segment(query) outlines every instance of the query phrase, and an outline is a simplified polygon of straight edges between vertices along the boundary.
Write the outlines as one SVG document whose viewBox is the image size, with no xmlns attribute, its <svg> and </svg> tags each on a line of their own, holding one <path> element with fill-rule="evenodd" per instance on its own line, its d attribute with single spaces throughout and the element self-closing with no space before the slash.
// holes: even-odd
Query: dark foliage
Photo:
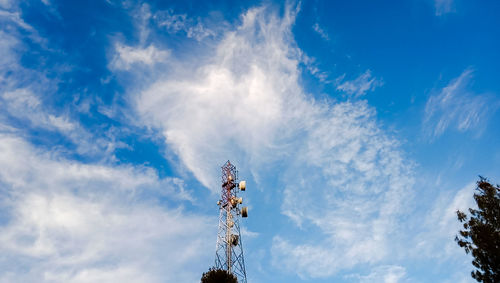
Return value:
<svg viewBox="0 0 500 283">
<path fill-rule="evenodd" d="M 479 282 L 492 283 L 496 283 L 500 282 L 500 188 L 498 185 L 494 186 L 484 178 L 480 176 L 474 196 L 478 209 L 469 208 L 470 216 L 461 211 L 457 211 L 458 220 L 463 223 L 464 230 L 460 230 L 455 239 L 459 246 L 465 249 L 466 253 L 472 253 L 473 259 L 472 264 L 476 269 L 471 272 L 472 277 Z"/>
<path fill-rule="evenodd" d="M 201 279 L 201 283 L 237 283 L 237 279 L 233 274 L 229 273 L 225 270 L 210 268 L 209 271 L 203 274 Z"/>
</svg>

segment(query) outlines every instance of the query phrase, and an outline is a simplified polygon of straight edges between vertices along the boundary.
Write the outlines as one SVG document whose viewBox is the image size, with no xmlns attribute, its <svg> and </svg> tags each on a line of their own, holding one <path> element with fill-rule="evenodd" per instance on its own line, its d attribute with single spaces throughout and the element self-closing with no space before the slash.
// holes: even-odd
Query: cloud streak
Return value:
<svg viewBox="0 0 500 283">
<path fill-rule="evenodd" d="M 109 282 L 117 280 L 124 282 L 134 282 L 195 281 L 199 275 L 193 270 L 185 269 L 185 263 L 202 263 L 201 258 L 212 248 L 201 239 L 208 237 L 208 224 L 216 220 L 184 213 L 181 209 L 161 207 L 153 201 L 160 195 L 167 195 L 171 198 L 182 200 L 184 196 L 175 179 L 159 179 L 152 169 L 127 166 L 113 167 L 102 165 L 87 165 L 59 158 L 57 152 L 44 152 L 34 148 L 24 140 L 10 134 L 0 134 L 0 183 L 2 187 L 2 200 L 0 207 L 9 218 L 0 225 L 0 249 L 4 259 L 0 263 L 3 271 L 0 277 L 0 281 L 47 282 Z"/>
<path fill-rule="evenodd" d="M 372 76 L 371 71 L 367 70 L 362 74 L 355 79 L 350 81 L 344 81 L 345 74 L 337 78 L 335 82 L 337 90 L 344 92 L 355 97 L 359 97 L 365 95 L 369 91 L 373 91 L 374 89 L 383 85 L 383 81 Z"/>
<path fill-rule="evenodd" d="M 262 162 L 268 156 L 276 156 L 270 153 L 284 146 L 280 140 L 285 140 L 295 133 L 284 124 L 294 121 L 297 125 L 302 124 L 301 113 L 307 113 L 302 107 L 309 107 L 296 81 L 299 74 L 297 69 L 298 59 L 289 57 L 289 53 L 297 52 L 296 48 L 290 48 L 283 44 L 284 37 L 290 37 L 290 24 L 294 15 L 290 11 L 282 24 L 275 17 L 270 24 L 265 24 L 263 7 L 251 10 L 244 15 L 242 25 L 233 32 L 229 32 L 216 49 L 213 57 L 206 62 L 186 63 L 178 66 L 180 75 L 158 81 L 140 94 L 136 99 L 137 109 L 145 124 L 157 127 L 164 135 L 168 144 L 181 158 L 184 163 L 204 185 L 210 188 L 216 188 L 218 168 L 210 164 L 219 164 L 221 156 L 235 157 L 240 160 L 250 160 L 250 162 Z M 252 33 L 256 28 L 263 28 L 265 41 L 255 42 Z M 272 37 L 274 46 L 266 41 Z M 163 111 L 164 107 L 168 107 L 170 111 Z"/>
<path fill-rule="evenodd" d="M 465 132 L 473 129 L 484 128 L 488 115 L 496 111 L 498 107 L 498 103 L 492 102 L 486 94 L 480 95 L 470 92 L 467 88 L 471 79 L 473 78 L 473 70 L 467 67 L 460 76 L 450 81 L 448 85 L 439 90 L 437 94 L 430 96 L 426 103 L 423 124 L 424 129 L 429 136 L 433 138 L 437 138 L 443 134 L 451 127 L 460 132 Z"/>
<path fill-rule="evenodd" d="M 0 224 L 1 282 L 175 282 L 193 282 L 199 279 L 201 271 L 212 258 L 213 246 L 203 240 L 213 235 L 209 227 L 215 227 L 216 219 L 185 212 L 182 208 L 183 203 L 192 201 L 185 188 L 184 182 L 176 178 L 160 178 L 155 170 L 143 166 L 117 165 L 113 157 L 115 145 L 112 137 L 103 138 L 99 133 L 92 132 L 68 114 L 68 109 L 58 110 L 46 105 L 45 97 L 56 92 L 53 81 L 40 72 L 23 67 L 20 62 L 25 46 L 17 28 L 0 31 L 0 49 L 3 55 L 0 61 L 0 108 L 5 111 L 0 111 Z M 32 133 L 41 131 L 66 137 L 76 146 L 76 150 L 60 145 L 36 146 L 27 141 Z M 122 54 L 131 55 L 123 64 L 148 64 L 157 59 L 158 51 L 154 48 L 139 50 L 123 47 Z M 87 158 L 95 154 L 102 158 L 99 164 L 86 163 L 69 159 L 75 151 Z M 171 201 L 176 202 L 177 206 L 169 205 Z"/>
<path fill-rule="evenodd" d="M 354 278 L 358 280 L 358 282 L 364 283 L 375 282 L 394 283 L 403 282 L 407 282 L 410 280 L 405 279 L 406 275 L 406 271 L 404 267 L 394 265 L 384 266 L 379 266 L 373 269 L 371 273 L 367 275 L 354 275 L 348 277 Z"/>
<path fill-rule="evenodd" d="M 313 26 L 313 30 L 322 38 L 327 41 L 331 40 L 327 32 L 317 23 L 316 22 Z"/>
<path fill-rule="evenodd" d="M 317 244 L 293 241 L 282 235 L 275 235 L 271 249 L 275 264 L 305 277 L 326 277 L 361 263 L 373 263 L 383 260 L 389 253 L 389 243 L 395 236 L 401 217 L 406 211 L 405 204 L 411 199 L 413 179 L 411 172 L 411 162 L 405 161 L 396 141 L 386 135 L 377 124 L 374 110 L 363 101 L 339 102 L 320 102 L 304 92 L 299 82 L 302 53 L 296 45 L 291 32 L 297 11 L 296 7 L 287 6 L 283 17 L 279 17 L 267 6 L 250 9 L 243 15 L 241 25 L 226 33 L 208 60 L 192 62 L 180 66 L 180 75 L 159 80 L 137 96 L 134 103 L 144 124 L 157 129 L 164 135 L 167 145 L 177 153 L 183 163 L 201 183 L 217 192 L 218 165 L 221 159 L 242 160 L 240 170 L 251 171 L 256 182 L 269 177 L 265 169 L 271 164 L 280 167 L 280 179 L 288 181 L 277 185 L 283 189 L 281 212 L 288 217 L 299 227 L 312 224 L 319 231 Z M 342 89 L 359 97 L 381 83 L 368 71 L 352 82 L 344 82 Z M 333 258 L 334 253 L 347 255 L 342 261 Z M 313 235 L 303 233 L 305 238 Z"/>
<path fill-rule="evenodd" d="M 458 232 L 462 227 L 457 219 L 456 212 L 458 210 L 465 211 L 476 206 L 473 197 L 473 193 L 474 183 L 470 183 L 465 186 L 453 194 L 449 192 L 442 192 L 437 198 L 423 222 L 423 227 L 422 232 L 415 237 L 415 247 L 413 252 L 419 255 L 428 258 L 438 258 L 442 259 L 454 257 L 458 254 L 464 253 L 453 240 Z"/>
<path fill-rule="evenodd" d="M 131 66 L 138 65 L 152 66 L 155 64 L 160 63 L 164 63 L 170 55 L 169 51 L 159 49 L 153 45 L 149 45 L 148 47 L 144 48 L 127 46 L 122 44 L 117 43 L 115 49 L 115 54 L 110 64 L 111 69 L 122 70 L 130 70 Z"/>
<path fill-rule="evenodd" d="M 216 35 L 215 31 L 208 28 L 202 23 L 200 19 L 195 20 L 189 17 L 185 14 L 175 14 L 173 10 L 157 11 L 153 17 L 153 18 L 159 27 L 164 29 L 170 33 L 174 33 L 173 34 L 181 32 L 185 34 L 188 38 L 192 38 L 198 40 L 196 41 L 201 41 L 208 37 L 212 37 Z"/>
</svg>

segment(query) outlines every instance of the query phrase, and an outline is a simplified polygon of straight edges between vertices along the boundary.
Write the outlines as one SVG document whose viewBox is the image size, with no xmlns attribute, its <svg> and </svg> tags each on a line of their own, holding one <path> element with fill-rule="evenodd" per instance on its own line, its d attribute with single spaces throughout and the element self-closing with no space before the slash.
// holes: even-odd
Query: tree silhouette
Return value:
<svg viewBox="0 0 500 283">
<path fill-rule="evenodd" d="M 201 283 L 237 283 L 237 279 L 234 275 L 230 273 L 225 270 L 213 268 L 210 268 L 208 272 L 202 274 Z"/>
<path fill-rule="evenodd" d="M 500 282 L 500 187 L 491 185 L 486 179 L 480 176 L 474 196 L 478 209 L 469 208 L 470 217 L 463 212 L 457 210 L 457 215 L 458 219 L 463 225 L 464 230 L 459 230 L 459 235 L 454 238 L 460 247 L 464 248 L 467 254 L 470 252 L 474 258 L 472 264 L 476 269 L 471 272 L 472 277 L 479 282 L 492 283 L 496 283 Z"/>
</svg>

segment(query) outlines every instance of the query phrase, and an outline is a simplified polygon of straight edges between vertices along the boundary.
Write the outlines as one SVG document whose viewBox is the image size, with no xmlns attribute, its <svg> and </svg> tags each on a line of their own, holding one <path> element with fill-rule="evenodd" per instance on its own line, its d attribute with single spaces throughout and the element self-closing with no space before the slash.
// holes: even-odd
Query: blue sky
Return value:
<svg viewBox="0 0 500 283">
<path fill-rule="evenodd" d="M 0 1 L 0 282 L 196 282 L 214 262 L 217 227 L 220 168 L 228 158 L 236 165 L 248 188 L 243 197 L 249 208 L 249 218 L 243 220 L 243 244 L 249 282 L 470 282 L 471 259 L 452 241 L 459 228 L 454 211 L 473 206 L 472 194 L 478 174 L 500 183 L 500 110 L 500 57 L 499 1 L 429 0 L 382 1 L 150 1 Z"/>
</svg>

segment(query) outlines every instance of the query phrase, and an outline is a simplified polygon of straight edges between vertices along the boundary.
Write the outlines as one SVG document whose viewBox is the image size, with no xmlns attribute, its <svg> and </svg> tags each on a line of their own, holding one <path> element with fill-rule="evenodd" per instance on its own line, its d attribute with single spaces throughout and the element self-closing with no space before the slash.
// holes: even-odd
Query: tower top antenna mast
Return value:
<svg viewBox="0 0 500 283">
<path fill-rule="evenodd" d="M 240 228 L 240 218 L 248 216 L 248 207 L 240 207 L 243 202 L 243 198 L 238 196 L 239 193 L 246 190 L 246 181 L 238 181 L 238 172 L 233 164 L 228 160 L 221 168 L 222 173 L 221 176 L 222 187 L 221 192 L 221 197 L 217 204 L 219 207 L 219 223 L 216 250 L 215 267 L 218 269 L 223 269 L 236 276 L 240 283 L 247 283 L 243 251 Z"/>
</svg>

